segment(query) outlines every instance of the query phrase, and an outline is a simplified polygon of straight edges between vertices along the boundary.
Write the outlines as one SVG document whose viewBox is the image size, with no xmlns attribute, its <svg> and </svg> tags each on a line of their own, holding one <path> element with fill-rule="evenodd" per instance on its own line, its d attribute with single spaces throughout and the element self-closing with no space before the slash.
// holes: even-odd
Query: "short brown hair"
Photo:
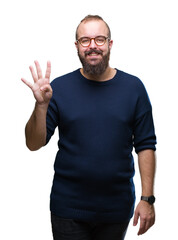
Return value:
<svg viewBox="0 0 178 240">
<path fill-rule="evenodd" d="M 78 38 L 78 29 L 80 24 L 85 21 L 96 20 L 102 20 L 106 25 L 108 29 L 108 38 L 111 39 L 111 33 L 110 29 L 108 25 L 103 19 L 101 16 L 97 15 L 87 15 L 86 17 L 82 19 L 76 30 L 76 41 Z"/>
</svg>

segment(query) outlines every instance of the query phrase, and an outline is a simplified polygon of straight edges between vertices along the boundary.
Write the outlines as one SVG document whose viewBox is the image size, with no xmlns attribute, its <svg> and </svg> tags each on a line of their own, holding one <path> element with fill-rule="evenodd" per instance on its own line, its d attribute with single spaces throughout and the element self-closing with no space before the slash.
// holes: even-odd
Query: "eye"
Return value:
<svg viewBox="0 0 178 240">
<path fill-rule="evenodd" d="M 88 44 L 90 41 L 90 39 L 88 38 L 83 38 L 80 40 L 82 44 Z"/>
<path fill-rule="evenodd" d="M 97 43 L 103 43 L 105 40 L 105 38 L 103 37 L 97 37 L 96 40 Z"/>
</svg>

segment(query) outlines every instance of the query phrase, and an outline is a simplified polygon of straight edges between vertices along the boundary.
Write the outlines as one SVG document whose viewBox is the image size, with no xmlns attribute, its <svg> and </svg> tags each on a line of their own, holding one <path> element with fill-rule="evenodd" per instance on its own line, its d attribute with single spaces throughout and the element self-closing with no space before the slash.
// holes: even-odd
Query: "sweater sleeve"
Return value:
<svg viewBox="0 0 178 240">
<path fill-rule="evenodd" d="M 141 86 L 139 90 L 139 95 L 137 101 L 135 113 L 134 123 L 133 132 L 133 143 L 135 150 L 136 153 L 146 149 L 151 149 L 155 151 L 156 149 L 155 144 L 156 146 L 156 138 L 152 113 L 152 107 L 146 90 L 143 84 L 141 84 Z"/>
<path fill-rule="evenodd" d="M 55 129 L 59 124 L 59 115 L 57 105 L 53 96 L 52 99 L 50 101 L 48 108 L 46 119 L 46 126 L 47 130 L 46 143 L 47 144 L 54 133 Z"/>
</svg>

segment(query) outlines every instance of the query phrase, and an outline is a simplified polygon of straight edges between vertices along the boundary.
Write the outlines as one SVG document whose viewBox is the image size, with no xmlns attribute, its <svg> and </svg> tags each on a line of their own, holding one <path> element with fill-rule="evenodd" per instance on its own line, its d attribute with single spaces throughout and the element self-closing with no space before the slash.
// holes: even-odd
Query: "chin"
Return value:
<svg viewBox="0 0 178 240">
<path fill-rule="evenodd" d="M 78 55 L 83 67 L 85 73 L 89 74 L 90 75 L 99 75 L 105 72 L 106 68 L 108 67 L 110 52 L 108 52 L 108 54 L 103 56 L 100 58 L 96 58 L 90 59 L 79 54 L 79 52 L 78 51 Z"/>
<path fill-rule="evenodd" d="M 85 61 L 92 66 L 95 66 L 101 62 L 101 60 L 92 60 L 88 61 Z"/>
</svg>

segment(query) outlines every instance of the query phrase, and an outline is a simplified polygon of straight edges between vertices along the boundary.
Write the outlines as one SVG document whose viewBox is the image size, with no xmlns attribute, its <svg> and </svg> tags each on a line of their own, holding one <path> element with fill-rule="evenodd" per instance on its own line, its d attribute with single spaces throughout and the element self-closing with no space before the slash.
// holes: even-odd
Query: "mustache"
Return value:
<svg viewBox="0 0 178 240">
<path fill-rule="evenodd" d="M 102 51 L 94 49 L 92 49 L 90 50 L 85 52 L 85 56 L 90 55 L 88 54 L 94 53 L 101 54 L 102 56 Z"/>
</svg>

